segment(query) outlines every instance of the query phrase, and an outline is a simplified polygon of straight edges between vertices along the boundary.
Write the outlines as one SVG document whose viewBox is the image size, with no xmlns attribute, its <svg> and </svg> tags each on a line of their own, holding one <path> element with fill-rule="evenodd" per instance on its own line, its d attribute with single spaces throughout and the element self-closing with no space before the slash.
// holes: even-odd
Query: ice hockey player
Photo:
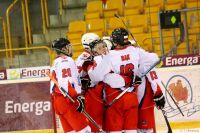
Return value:
<svg viewBox="0 0 200 133">
<path fill-rule="evenodd" d="M 61 87 L 75 100 L 75 104 L 69 100 L 69 98 L 63 96 L 59 88 L 55 84 L 51 79 L 51 85 L 50 92 L 53 96 L 53 105 L 55 109 L 55 111 L 59 116 L 61 123 L 65 133 L 90 133 L 91 129 L 88 124 L 88 121 L 85 116 L 81 113 L 84 109 L 84 101 L 83 96 L 79 95 L 81 92 L 81 88 L 78 83 L 78 74 L 77 69 L 75 63 L 71 57 L 72 55 L 72 47 L 70 44 L 69 40 L 65 38 L 60 38 L 58 39 L 53 41 L 52 44 L 52 48 L 56 51 L 57 55 L 56 59 L 55 59 L 51 68 L 51 74 L 53 78 L 57 80 L 59 87 Z"/>
<path fill-rule="evenodd" d="M 101 40 L 98 35 L 97 35 L 93 33 L 87 33 L 83 35 L 81 40 L 82 42 L 82 44 L 85 50 L 81 55 L 77 58 L 76 63 L 78 70 L 79 76 L 81 80 L 82 86 L 82 93 L 84 94 L 85 98 L 85 110 L 102 128 L 103 122 L 104 103 L 103 98 L 103 86 L 104 86 L 103 82 L 101 82 L 91 83 L 87 73 L 88 65 L 90 65 L 85 62 L 92 63 L 93 61 L 94 56 L 98 55 L 99 54 L 96 50 L 95 44 L 101 42 Z M 98 130 L 93 124 L 89 122 L 92 132 L 99 132 L 99 128 Z M 102 52 L 106 52 L 104 44 L 102 42 L 101 50 L 102 48 Z"/>
<path fill-rule="evenodd" d="M 85 109 L 88 114 L 101 126 L 103 126 L 103 120 L 104 106 L 103 93 L 104 83 L 102 82 L 91 82 L 89 77 L 88 76 L 88 70 L 93 71 L 88 67 L 93 64 L 98 65 L 102 61 L 102 57 L 107 54 L 108 54 L 109 50 L 108 45 L 108 41 L 101 40 L 99 36 L 94 33 L 87 33 L 82 36 L 82 42 L 84 49 L 85 47 L 85 52 L 84 52 L 78 57 L 77 62 L 76 62 L 79 69 L 79 73 L 81 78 L 84 82 L 82 80 L 83 85 L 83 87 L 85 83 L 88 86 L 85 86 L 83 92 L 84 90 L 85 96 Z M 108 74 L 106 79 L 105 82 L 115 88 L 118 87 L 118 83 L 121 87 L 121 85 L 125 86 L 125 82 L 122 77 L 113 73 L 109 74 Z M 94 127 L 92 123 L 90 123 L 91 129 L 92 127 L 92 132 L 98 132 L 98 128 Z M 114 78 L 117 83 L 112 82 Z M 118 82 L 118 78 L 119 80 L 121 82 Z M 88 62 L 89 64 L 85 63 Z"/>
<path fill-rule="evenodd" d="M 135 46 L 130 46 L 130 42 L 128 40 L 128 31 L 123 28 L 116 28 L 112 33 L 111 37 L 115 47 L 115 49 L 110 51 L 103 59 L 101 63 L 92 69 L 95 69 L 89 73 L 88 73 L 93 83 L 94 82 L 103 81 L 106 75 L 112 71 L 113 72 L 118 74 L 127 76 L 132 77 L 136 76 L 137 73 L 139 73 L 139 67 L 138 69 L 139 64 L 142 64 L 143 59 L 147 58 L 151 54 L 139 48 L 133 47 Z M 138 102 L 137 97 L 135 91 L 135 89 L 133 89 L 123 95 L 118 101 L 105 111 L 105 130 L 112 133 L 113 132 L 122 132 L 123 129 L 126 133 L 135 133 L 137 132 L 138 122 Z M 105 88 L 106 96 L 106 102 L 109 103 L 121 93 L 121 92 L 116 91 L 116 89 L 109 86 L 110 85 L 105 85 L 106 89 Z M 147 64 L 143 64 L 142 68 L 143 67 L 150 67 L 151 63 L 148 62 Z"/>
<path fill-rule="evenodd" d="M 138 118 L 138 129 L 139 133 L 156 133 L 155 124 L 155 119 L 154 110 L 155 104 L 158 110 L 159 109 L 163 109 L 165 105 L 165 98 L 160 87 L 160 83 L 161 83 L 159 76 L 157 73 L 155 68 L 154 68 L 144 77 L 142 79 L 142 84 L 139 85 L 137 94 L 138 96 L 139 103 Z M 142 71 L 146 70 L 146 68 L 138 68 Z M 142 63 L 151 61 L 149 60 L 145 60 L 145 58 Z M 150 56 L 149 58 L 151 58 Z M 139 73 L 138 75 L 140 75 Z"/>
</svg>

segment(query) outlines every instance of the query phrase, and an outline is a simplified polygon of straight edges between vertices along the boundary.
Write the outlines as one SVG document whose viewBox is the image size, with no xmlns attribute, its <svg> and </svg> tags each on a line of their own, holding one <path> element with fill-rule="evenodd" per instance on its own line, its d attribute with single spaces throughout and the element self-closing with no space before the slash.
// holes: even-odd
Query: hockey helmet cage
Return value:
<svg viewBox="0 0 200 133">
<path fill-rule="evenodd" d="M 52 49 L 54 49 L 58 54 L 61 53 L 66 54 L 64 55 L 72 56 L 72 47 L 69 40 L 65 38 L 59 38 L 55 40 L 52 42 Z M 66 48 L 66 50 L 62 50 L 62 48 Z"/>
<path fill-rule="evenodd" d="M 129 34 L 127 30 L 123 28 L 117 28 L 115 29 L 114 29 L 111 35 L 111 41 L 114 43 L 121 45 L 125 45 L 127 44 L 123 42 L 126 40 L 128 40 L 128 38 Z"/>
</svg>

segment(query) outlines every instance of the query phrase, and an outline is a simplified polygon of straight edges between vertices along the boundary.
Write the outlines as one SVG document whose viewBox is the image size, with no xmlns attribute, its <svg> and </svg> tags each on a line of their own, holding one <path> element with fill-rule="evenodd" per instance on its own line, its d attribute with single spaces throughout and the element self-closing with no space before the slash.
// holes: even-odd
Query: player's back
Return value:
<svg viewBox="0 0 200 133">
<path fill-rule="evenodd" d="M 122 75 L 128 76 L 132 76 L 134 71 L 134 75 L 141 75 L 141 74 L 146 72 L 146 71 L 158 58 L 156 54 L 152 53 L 150 53 L 140 48 L 132 46 L 126 46 L 126 47 L 118 49 L 119 48 L 115 48 L 115 49 L 110 51 L 108 54 L 104 56 L 102 62 L 96 67 L 94 69 L 89 75 L 92 81 L 95 82 L 99 81 L 103 81 L 105 75 L 113 71 L 115 73 Z"/>
<path fill-rule="evenodd" d="M 66 78 L 64 77 L 66 76 L 70 77 L 71 74 L 70 74 L 69 70 L 72 69 L 72 65 L 74 62 L 72 58 L 67 56 L 59 56 L 54 60 L 53 67 L 56 74 L 56 78 L 58 79 L 62 78 Z"/>
<path fill-rule="evenodd" d="M 126 75 L 131 72 L 129 71 L 132 70 L 136 71 L 138 68 L 139 60 L 140 56 L 139 58 L 139 53 L 138 49 L 132 46 L 127 46 L 127 47 L 120 49 L 111 50 L 108 56 L 112 66 L 112 68 L 114 72 L 119 74 Z"/>
<path fill-rule="evenodd" d="M 78 93 L 80 92 L 80 87 L 78 81 L 78 74 L 76 66 L 74 61 L 71 57 L 65 56 L 58 56 L 54 61 L 54 62 L 51 69 L 52 73 L 52 74 L 58 82 L 60 86 L 67 90 L 68 86 L 68 82 L 70 82 L 73 86 L 74 84 L 74 86 Z"/>
</svg>

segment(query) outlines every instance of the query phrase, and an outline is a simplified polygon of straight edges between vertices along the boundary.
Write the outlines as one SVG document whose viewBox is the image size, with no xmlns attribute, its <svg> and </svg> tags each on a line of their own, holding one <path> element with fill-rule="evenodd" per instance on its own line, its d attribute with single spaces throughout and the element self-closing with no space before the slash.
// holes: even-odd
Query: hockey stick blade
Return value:
<svg viewBox="0 0 200 133">
<path fill-rule="evenodd" d="M 162 113 L 164 117 L 165 121 L 167 125 L 168 131 L 167 133 L 172 133 L 172 130 L 167 117 L 164 110 L 162 110 Z"/>
<path fill-rule="evenodd" d="M 48 73 L 47 72 L 48 77 L 52 80 L 61 92 L 65 98 L 66 97 L 69 98 L 71 102 L 75 103 L 75 100 L 61 87 L 59 87 L 58 82 Z M 91 121 L 91 123 L 93 123 L 95 127 L 99 129 L 100 132 L 103 132 L 102 128 L 98 125 L 94 119 L 86 112 L 85 111 L 85 110 L 82 112 L 89 121 Z"/>
</svg>

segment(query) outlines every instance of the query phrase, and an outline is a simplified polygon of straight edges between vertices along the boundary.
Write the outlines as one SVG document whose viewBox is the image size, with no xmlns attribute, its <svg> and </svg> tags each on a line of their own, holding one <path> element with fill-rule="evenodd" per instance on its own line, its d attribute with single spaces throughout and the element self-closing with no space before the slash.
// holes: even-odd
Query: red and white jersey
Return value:
<svg viewBox="0 0 200 133">
<path fill-rule="evenodd" d="M 142 84 L 137 88 L 138 92 L 137 93 L 139 102 L 141 101 L 145 94 L 145 91 L 146 87 L 152 87 L 149 89 L 153 90 L 153 94 L 155 95 L 161 93 L 161 90 L 159 85 L 161 81 L 159 77 L 156 72 L 156 70 L 155 68 L 150 71 L 150 72 L 146 74 L 146 76 L 142 78 Z M 134 74 L 140 76 L 142 73 L 146 72 L 147 69 L 157 61 L 158 61 L 158 56 L 154 53 L 149 53 L 144 51 L 144 50 L 136 48 L 137 52 L 138 52 L 140 57 L 138 57 L 138 70 L 136 74 Z M 108 84 L 113 86 L 110 87 L 115 88 L 120 88 L 124 87 L 124 80 L 119 74 L 120 74 L 118 70 L 114 72 L 118 72 L 118 74 L 115 73 L 110 73 L 105 75 L 103 80 L 105 84 L 106 83 L 110 83 Z M 117 60 L 114 59 L 109 61 L 113 61 L 113 63 L 111 62 L 112 63 L 107 62 L 107 64 L 102 65 L 105 66 L 110 67 L 110 70 L 117 70 L 113 68 L 112 64 L 114 64 L 120 69 L 119 65 L 124 65 L 122 59 L 117 64 Z M 88 75 L 92 76 L 96 70 L 97 73 L 99 71 L 96 69 L 105 69 L 101 67 L 101 68 L 96 68 L 92 71 L 88 71 L 91 73 Z M 115 55 L 121 54 L 121 52 L 117 51 L 113 51 Z M 93 77 L 93 79 L 97 79 L 100 78 L 99 75 L 97 75 Z M 151 86 L 146 86 L 147 79 Z M 99 70 L 100 74 L 103 73 L 103 70 Z M 134 52 L 136 51 L 132 51 L 132 53 Z M 110 57 L 112 57 L 111 54 Z M 110 65 L 110 66 L 108 65 L 109 63 Z M 114 74 L 116 75 L 111 75 Z M 118 57 L 117 59 L 119 59 Z M 135 69 L 135 67 L 133 68 Z M 135 72 L 137 71 L 133 71 Z M 134 58 L 133 59 L 134 61 Z"/>
<path fill-rule="evenodd" d="M 101 63 L 95 67 L 93 71 L 89 72 L 89 75 L 92 81 L 94 82 L 103 81 L 105 77 L 105 75 L 111 72 L 122 75 L 128 75 L 134 73 L 134 75 L 136 75 L 140 73 L 144 73 L 146 70 L 143 69 L 139 70 L 139 64 L 140 66 L 141 67 L 147 69 L 151 66 L 153 62 L 154 62 L 159 59 L 158 58 L 155 54 L 147 52 L 144 50 L 140 48 L 137 48 L 133 46 L 127 46 L 127 47 L 120 49 L 111 50 L 109 53 L 110 54 L 105 55 Z M 142 61 L 149 58 L 149 56 L 153 56 L 156 58 L 150 62 L 144 62 Z M 113 82 L 117 83 L 114 81 L 113 81 Z"/>
<path fill-rule="evenodd" d="M 160 77 L 159 79 L 159 74 L 158 76 L 155 68 L 151 70 L 146 76 L 142 78 L 142 83 L 138 86 L 138 90 L 137 94 L 139 103 L 141 102 L 145 95 L 147 87 L 151 87 L 149 88 L 153 91 L 153 95 L 160 95 L 158 94 L 162 93 L 160 86 L 161 82 Z M 151 83 L 150 84 L 150 86 L 147 85 L 147 82 Z"/>
<path fill-rule="evenodd" d="M 87 51 L 83 52 L 78 58 L 77 57 L 76 64 L 78 71 L 79 78 L 88 78 L 88 74 L 87 73 L 89 72 L 87 72 L 82 69 L 83 65 L 83 63 L 92 55 L 88 52 Z M 96 63 L 102 62 L 100 61 L 102 60 L 101 57 L 94 57 L 94 60 L 96 60 Z M 92 83 L 91 82 L 90 87 L 94 87 L 98 82 L 96 83 Z"/>
<path fill-rule="evenodd" d="M 114 73 L 110 73 L 106 75 L 105 76 L 105 80 L 104 78 L 103 82 L 108 84 L 113 88 L 120 88 L 120 87 L 125 85 L 125 83 L 122 77 L 121 76 Z M 87 72 L 83 71 L 82 66 L 85 60 L 90 56 L 92 56 L 87 52 L 83 52 L 78 58 L 76 61 L 76 63 L 78 70 L 79 77 L 85 77 L 87 74 Z M 100 56 L 95 56 L 94 59 L 96 65 L 99 65 L 101 62 L 103 58 L 103 56 L 106 56 L 104 55 L 98 55 Z M 98 83 L 99 82 L 91 82 L 91 87 L 92 87 Z M 89 73 L 94 70 L 92 69 L 88 70 L 90 71 Z"/>
<path fill-rule="evenodd" d="M 138 90 L 138 94 L 137 92 L 139 103 L 140 103 L 143 98 L 144 97 L 146 92 L 144 91 L 148 88 L 146 87 L 150 87 L 153 92 L 153 95 L 157 95 L 161 93 L 161 89 L 160 87 L 161 81 L 159 75 L 157 73 L 155 68 L 154 68 L 142 78 L 142 83 L 139 85 Z M 148 60 L 147 58 L 142 61 L 140 67 L 139 65 L 139 70 L 140 70 L 138 74 L 139 77 L 142 73 L 140 72 L 145 72 L 149 67 L 142 64 L 151 64 L 149 63 L 154 64 L 157 60 L 158 62 L 158 58 L 156 58 L 156 57 L 152 55 L 153 56 L 149 56 Z M 147 85 L 147 82 L 151 83 L 150 84 L 150 86 Z"/>
<path fill-rule="evenodd" d="M 74 61 L 71 57 L 66 56 L 62 55 L 64 56 L 59 56 L 55 59 L 51 68 L 51 74 L 55 80 L 56 79 L 58 81 L 59 87 L 62 87 L 66 92 L 70 93 L 68 87 L 68 81 L 74 87 L 77 93 L 81 93 L 81 87 L 79 86 L 78 77 L 78 73 L 77 68 Z M 58 93 L 61 93 L 59 89 L 57 88 L 53 82 L 54 81 L 51 81 L 50 92 L 51 94 L 54 91 Z"/>
<path fill-rule="evenodd" d="M 109 85 L 113 88 L 121 88 L 121 86 L 125 86 L 125 82 L 123 78 L 118 74 L 114 73 L 109 73 L 105 75 L 103 82 Z M 106 56 L 104 55 L 98 55 L 100 56 L 96 56 L 95 55 L 94 60 L 97 66 L 102 62 L 103 58 L 103 56 Z M 91 69 L 87 72 L 89 73 L 94 70 L 92 69 Z M 92 84 L 97 84 L 94 82 L 92 82 Z"/>
<path fill-rule="evenodd" d="M 80 55 L 79 56 L 76 61 L 76 65 L 78 70 L 78 73 L 79 77 L 85 77 L 87 75 L 87 71 L 86 73 L 82 68 L 83 63 L 87 60 L 85 59 L 87 59 L 91 56 L 89 52 L 86 51 L 84 52 Z"/>
<path fill-rule="evenodd" d="M 100 56 L 96 56 L 95 55 L 94 60 L 97 66 L 98 65 L 100 64 L 102 60 L 104 55 L 98 55 Z"/>
</svg>

